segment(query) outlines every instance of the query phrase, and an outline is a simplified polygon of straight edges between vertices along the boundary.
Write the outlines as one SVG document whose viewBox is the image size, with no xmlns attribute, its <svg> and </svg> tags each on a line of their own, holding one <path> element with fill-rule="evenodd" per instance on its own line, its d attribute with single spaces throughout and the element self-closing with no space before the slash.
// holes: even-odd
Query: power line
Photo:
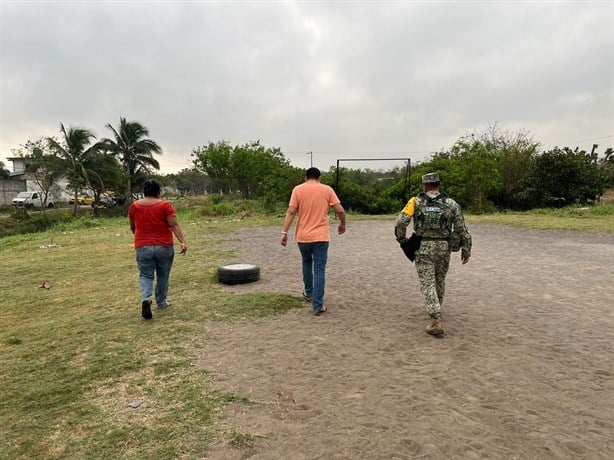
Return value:
<svg viewBox="0 0 614 460">
<path fill-rule="evenodd" d="M 417 155 L 437 153 L 442 150 L 421 151 L 415 152 L 397 151 L 393 152 L 385 151 L 363 152 L 347 151 L 317 151 L 316 149 L 315 153 L 320 154 L 352 155 Z M 281 150 L 286 154 L 305 154 L 305 151 L 285 151 Z"/>
<path fill-rule="evenodd" d="M 597 140 L 613 138 L 614 137 L 613 135 L 610 135 L 606 136 L 596 137 L 580 140 L 570 141 L 563 143 L 560 144 L 562 145 L 566 145 L 578 143 L 593 141 Z"/>
</svg>

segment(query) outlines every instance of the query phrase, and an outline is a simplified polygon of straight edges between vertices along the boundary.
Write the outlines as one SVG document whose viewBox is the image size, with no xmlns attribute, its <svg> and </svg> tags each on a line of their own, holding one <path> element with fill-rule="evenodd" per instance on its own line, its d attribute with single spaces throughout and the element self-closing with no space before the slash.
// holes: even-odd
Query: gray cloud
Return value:
<svg viewBox="0 0 614 460">
<path fill-rule="evenodd" d="M 59 123 L 84 126 L 106 137 L 105 123 L 117 124 L 121 116 L 144 123 L 165 151 L 160 159 L 165 173 L 189 166 L 191 150 L 210 141 L 227 140 L 236 144 L 258 139 L 265 145 L 279 147 L 297 167 L 308 165 L 307 151 L 313 151 L 316 164 L 326 169 L 339 157 L 410 154 L 416 160 L 431 152 L 450 147 L 463 133 L 483 129 L 493 122 L 508 130 L 527 129 L 546 149 L 558 145 L 611 147 L 614 130 L 614 14 L 609 1 L 563 2 L 150 2 L 30 2 L 1 1 L 1 84 L 0 158 L 27 140 L 58 133 Z"/>
</svg>

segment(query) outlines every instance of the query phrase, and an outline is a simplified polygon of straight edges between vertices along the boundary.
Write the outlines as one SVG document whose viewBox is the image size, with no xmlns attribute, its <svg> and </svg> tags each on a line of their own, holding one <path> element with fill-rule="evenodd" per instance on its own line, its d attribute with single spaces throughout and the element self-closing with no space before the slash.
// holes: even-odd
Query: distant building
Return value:
<svg viewBox="0 0 614 460">
<path fill-rule="evenodd" d="M 14 171 L 10 172 L 11 177 L 17 177 L 25 175 L 26 171 L 27 163 L 28 158 L 24 157 L 10 157 L 6 159 L 13 163 L 13 170 Z"/>
<path fill-rule="evenodd" d="M 29 177 L 26 173 L 29 157 L 8 157 L 7 160 L 13 163 L 13 165 L 9 180 L 0 180 L 0 205 L 9 205 L 14 197 L 20 192 L 25 191 L 41 191 L 36 182 Z M 67 181 L 63 179 L 57 183 L 57 189 L 53 192 L 53 197 L 55 201 L 67 201 L 70 194 L 66 192 Z"/>
<path fill-rule="evenodd" d="M 10 205 L 13 198 L 20 192 L 27 191 L 27 183 L 25 178 L 26 164 L 26 159 L 19 157 L 6 158 L 14 164 L 11 172 L 9 167 L 10 176 L 8 180 L 0 180 L 0 205 Z"/>
</svg>

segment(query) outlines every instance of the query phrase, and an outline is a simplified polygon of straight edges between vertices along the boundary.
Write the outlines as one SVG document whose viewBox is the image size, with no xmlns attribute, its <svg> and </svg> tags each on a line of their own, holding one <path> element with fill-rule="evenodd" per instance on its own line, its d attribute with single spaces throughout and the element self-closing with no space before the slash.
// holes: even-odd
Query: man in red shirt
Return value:
<svg viewBox="0 0 614 460">
<path fill-rule="evenodd" d="M 186 242 L 181 228 L 176 218 L 175 210 L 169 202 L 160 199 L 161 191 L 160 183 L 150 178 L 144 184 L 144 198 L 132 203 L 128 213 L 131 229 L 134 234 L 137 264 L 140 274 L 139 278 L 142 297 L 142 316 L 146 319 L 152 319 L 151 304 L 151 297 L 153 293 L 154 274 L 157 276 L 155 291 L 156 304 L 159 309 L 167 308 L 170 304 L 167 300 L 169 278 L 174 256 L 174 246 L 173 233 L 181 243 L 181 254 L 185 254 L 187 250 Z"/>
<path fill-rule="evenodd" d="M 338 233 L 343 234 L 346 229 L 345 213 L 336 194 L 330 186 L 320 183 L 320 171 L 314 167 L 307 169 L 304 183 L 295 187 L 293 190 L 281 233 L 281 245 L 286 246 L 288 241 L 287 234 L 295 216 L 298 211 L 298 219 L 295 232 L 295 237 L 301 253 L 304 288 L 303 297 L 308 301 L 312 301 L 313 313 L 321 316 L 326 310 L 323 301 L 325 286 L 325 272 L 330 236 L 328 213 L 329 206 L 333 208 L 340 222 L 338 226 Z"/>
</svg>

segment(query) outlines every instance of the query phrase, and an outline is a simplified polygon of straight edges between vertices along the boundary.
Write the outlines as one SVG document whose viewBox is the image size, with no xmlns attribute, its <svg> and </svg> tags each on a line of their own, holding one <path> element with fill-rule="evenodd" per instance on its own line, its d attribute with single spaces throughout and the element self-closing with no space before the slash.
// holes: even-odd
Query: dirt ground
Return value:
<svg viewBox="0 0 614 460">
<path fill-rule="evenodd" d="M 254 436 L 251 447 L 237 449 L 221 438 L 203 455 L 211 459 L 306 459 L 527 458 L 614 459 L 614 234 L 586 234 L 538 231 L 490 225 L 469 226 L 475 244 L 469 265 L 461 266 L 459 253 L 453 253 L 443 311 L 444 339 L 433 338 L 423 331 L 428 321 L 413 265 L 403 255 L 393 237 L 393 222 L 349 222 L 346 235 L 334 235 L 330 245 L 325 304 L 329 311 L 320 318 L 312 315 L 308 306 L 270 320 L 204 325 L 207 342 L 199 364 L 213 373 L 216 387 L 248 397 L 254 404 L 231 404 L 220 415 L 219 425 L 231 432 Z M 278 229 L 242 229 L 229 238 L 228 246 L 241 249 L 237 260 L 261 266 L 260 282 L 224 288 L 238 292 L 257 291 L 284 292 L 299 296 L 302 292 L 299 251 L 294 243 L 283 249 L 279 244 Z"/>
</svg>

